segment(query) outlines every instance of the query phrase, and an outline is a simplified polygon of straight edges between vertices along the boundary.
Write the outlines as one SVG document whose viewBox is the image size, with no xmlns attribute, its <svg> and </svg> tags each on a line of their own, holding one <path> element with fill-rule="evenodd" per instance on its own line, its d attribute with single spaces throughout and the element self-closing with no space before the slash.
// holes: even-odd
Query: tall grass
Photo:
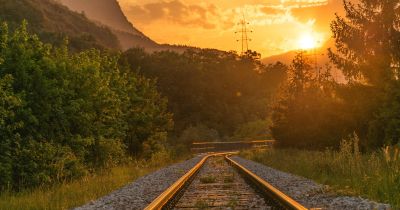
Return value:
<svg viewBox="0 0 400 210">
<path fill-rule="evenodd" d="M 168 152 L 160 152 L 153 155 L 149 161 L 133 161 L 129 164 L 122 166 L 115 167 L 110 170 L 97 173 L 79 180 L 68 183 L 61 184 L 47 188 L 41 188 L 17 193 L 13 192 L 3 192 L 0 196 L 0 210 L 8 210 L 12 209 L 25 210 L 59 210 L 70 209 L 74 207 L 80 206 L 92 200 L 94 200 L 111 192 L 127 184 L 144 175 L 152 172 L 173 162 L 176 162 L 184 158 L 173 158 Z"/>
<path fill-rule="evenodd" d="M 359 195 L 377 201 L 391 204 L 394 209 L 400 209 L 400 169 L 399 150 L 387 148 L 383 150 L 366 154 L 359 153 L 358 142 L 358 138 L 356 137 L 350 140 L 343 140 L 339 151 L 328 150 L 321 152 L 290 149 L 274 149 L 267 151 L 247 151 L 240 153 L 244 157 L 280 170 L 295 174 L 312 179 L 320 183 L 331 186 L 333 190 L 340 194 L 351 195 Z"/>
</svg>

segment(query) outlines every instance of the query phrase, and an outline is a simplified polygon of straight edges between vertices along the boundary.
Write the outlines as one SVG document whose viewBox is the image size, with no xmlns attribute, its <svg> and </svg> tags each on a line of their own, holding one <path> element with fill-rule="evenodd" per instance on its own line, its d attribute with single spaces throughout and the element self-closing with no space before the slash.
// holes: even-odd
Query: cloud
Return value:
<svg viewBox="0 0 400 210">
<path fill-rule="evenodd" d="M 285 14 L 285 10 L 281 8 L 274 7 L 268 6 L 263 6 L 260 10 L 267 15 L 283 15 Z"/>
<path fill-rule="evenodd" d="M 311 6 L 296 7 L 291 9 L 291 12 L 293 16 L 297 19 L 302 22 L 305 22 L 311 20 L 315 20 L 317 28 L 324 29 L 329 28 L 330 23 L 334 18 L 334 14 L 337 13 L 341 15 L 343 12 L 343 5 L 341 0 L 332 0 L 323 4 L 322 4 Z"/>
<path fill-rule="evenodd" d="M 216 28 L 218 23 L 216 20 L 221 19 L 219 15 L 218 9 L 215 5 L 211 4 L 186 4 L 179 0 L 166 1 L 164 0 L 157 2 L 149 3 L 141 5 L 132 5 L 127 9 L 130 16 L 132 16 L 135 22 L 147 23 L 151 23 L 155 21 L 162 20 L 170 21 L 176 24 L 187 26 L 196 27 L 201 27 L 207 29 L 212 29 Z"/>
<path fill-rule="evenodd" d="M 271 0 L 267 2 L 257 1 L 257 3 L 249 3 L 234 7 L 225 7 L 213 1 L 200 1 L 203 3 L 196 3 L 195 1 L 183 0 L 155 0 L 150 3 L 134 4 L 130 4 L 125 8 L 126 12 L 130 19 L 142 25 L 149 24 L 159 21 L 173 23 L 185 27 L 208 29 L 219 29 L 226 30 L 233 29 L 241 19 L 243 11 L 245 11 L 246 17 L 252 24 L 257 26 L 268 25 L 273 25 L 280 24 L 297 20 L 306 23 L 312 18 L 321 17 L 323 21 L 316 21 L 316 24 L 321 24 L 329 25 L 329 20 L 327 20 L 326 10 L 329 10 L 328 0 Z M 339 2 L 342 0 L 329 0 Z"/>
<path fill-rule="evenodd" d="M 342 0 L 217 0 L 143 0 L 118 0 L 122 5 L 125 13 L 133 23 L 137 27 L 150 37 L 159 42 L 195 45 L 201 47 L 229 50 L 236 47 L 235 42 L 238 35 L 233 32 L 241 30 L 240 22 L 244 13 L 249 26 L 249 31 L 254 31 L 250 35 L 252 48 L 266 55 L 278 54 L 286 51 L 293 50 L 302 34 L 309 33 L 323 41 L 329 39 L 330 32 L 329 24 L 334 17 L 335 12 L 343 13 Z"/>
</svg>

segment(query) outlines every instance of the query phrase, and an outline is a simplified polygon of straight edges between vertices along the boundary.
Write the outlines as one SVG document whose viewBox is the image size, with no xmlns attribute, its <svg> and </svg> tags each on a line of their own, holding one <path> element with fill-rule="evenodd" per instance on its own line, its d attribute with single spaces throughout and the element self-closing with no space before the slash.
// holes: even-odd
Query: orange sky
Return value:
<svg viewBox="0 0 400 210">
<path fill-rule="evenodd" d="M 326 41 L 330 37 L 329 24 L 336 12 L 343 10 L 341 4 L 342 0 L 220 0 L 216 1 L 208 0 L 199 1 L 195 0 L 118 0 L 129 20 L 139 29 L 155 41 L 162 43 L 189 45 L 205 48 L 215 48 L 223 50 L 233 50 L 240 51 L 240 44 L 235 41 L 239 38 L 235 33 L 239 28 L 238 24 L 242 16 L 244 12 L 252 30 L 250 48 L 261 53 L 263 57 L 305 47 L 311 47 L 317 43 Z"/>
</svg>

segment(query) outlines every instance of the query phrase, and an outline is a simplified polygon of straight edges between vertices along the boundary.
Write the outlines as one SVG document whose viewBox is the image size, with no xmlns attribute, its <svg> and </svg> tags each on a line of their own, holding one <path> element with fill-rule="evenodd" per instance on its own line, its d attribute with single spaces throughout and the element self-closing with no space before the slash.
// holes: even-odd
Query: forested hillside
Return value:
<svg viewBox="0 0 400 210">
<path fill-rule="evenodd" d="M 25 19 L 29 21 L 28 30 L 37 33 L 44 42 L 48 42 L 60 45 L 64 39 L 68 37 L 71 48 L 75 50 L 80 50 L 94 47 L 99 48 L 120 49 L 120 44 L 117 38 L 110 29 L 90 21 L 85 15 L 70 11 L 68 8 L 59 4 L 53 0 L 0 0 L 0 21 L 7 21 L 10 28 L 14 29 L 19 26 L 21 22 Z"/>
</svg>

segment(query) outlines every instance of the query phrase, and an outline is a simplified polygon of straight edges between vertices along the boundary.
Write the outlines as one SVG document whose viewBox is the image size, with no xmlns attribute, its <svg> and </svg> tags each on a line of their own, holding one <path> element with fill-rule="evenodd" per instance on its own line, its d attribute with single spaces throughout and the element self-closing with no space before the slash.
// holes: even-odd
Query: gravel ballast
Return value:
<svg viewBox="0 0 400 210">
<path fill-rule="evenodd" d="M 135 181 L 134 182 L 99 199 L 77 208 L 74 210 L 92 210 L 96 209 L 111 210 L 124 210 L 143 209 L 165 190 L 199 162 L 203 158 L 199 156 L 186 161 L 172 165 L 140 178 Z"/>
<path fill-rule="evenodd" d="M 233 157 L 233 159 L 277 188 L 300 203 L 308 208 L 319 208 L 333 210 L 390 210 L 390 205 L 374 202 L 360 197 L 338 196 L 328 190 L 325 186 L 308 179 L 280 171 L 255 162 L 238 157 Z M 159 195 L 200 161 L 202 157 L 198 156 L 187 161 L 172 165 L 140 178 L 134 182 L 95 201 L 92 201 L 83 206 L 75 208 L 75 210 L 92 210 L 96 209 L 105 210 L 118 210 L 143 209 L 155 199 Z"/>
<path fill-rule="evenodd" d="M 326 187 L 311 180 L 280 171 L 255 162 L 238 157 L 233 157 L 233 159 L 245 167 L 277 188 L 303 205 L 309 208 L 319 208 L 333 210 L 387 210 L 391 209 L 389 205 L 377 203 L 360 197 L 338 196 L 326 191 Z"/>
</svg>

